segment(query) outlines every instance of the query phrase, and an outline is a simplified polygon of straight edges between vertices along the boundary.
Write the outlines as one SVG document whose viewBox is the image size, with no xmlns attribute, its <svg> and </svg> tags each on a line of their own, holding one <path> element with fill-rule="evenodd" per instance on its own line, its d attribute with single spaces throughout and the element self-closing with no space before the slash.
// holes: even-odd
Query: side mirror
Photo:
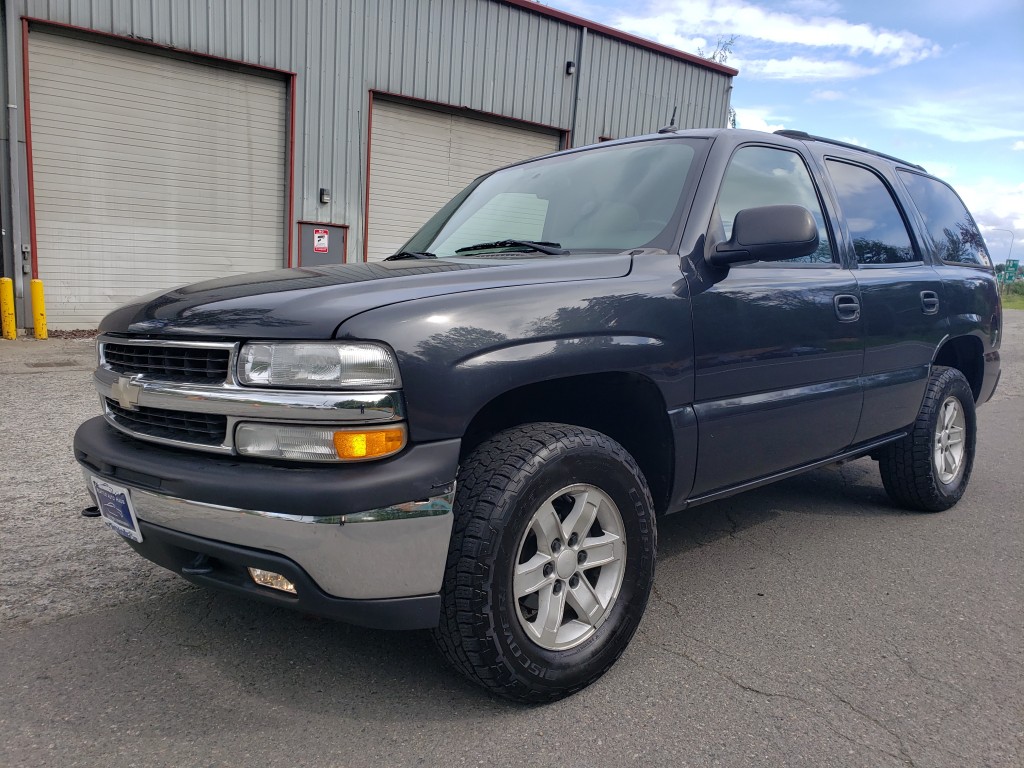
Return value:
<svg viewBox="0 0 1024 768">
<path fill-rule="evenodd" d="M 772 261 L 799 257 L 815 253 L 819 244 L 818 230 L 812 214 L 805 207 L 794 205 L 778 205 L 746 209 L 739 211 L 734 220 L 731 239 L 717 245 L 707 258 L 709 264 L 722 267 L 741 262 L 758 261 Z"/>
</svg>

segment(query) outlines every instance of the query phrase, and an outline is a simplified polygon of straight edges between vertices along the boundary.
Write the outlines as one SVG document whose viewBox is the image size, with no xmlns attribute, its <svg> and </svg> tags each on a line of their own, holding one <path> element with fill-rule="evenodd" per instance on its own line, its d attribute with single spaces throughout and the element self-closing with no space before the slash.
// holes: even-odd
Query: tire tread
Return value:
<svg viewBox="0 0 1024 768">
<path fill-rule="evenodd" d="M 436 645 L 447 661 L 469 679 L 504 697 L 530 703 L 547 703 L 575 693 L 605 672 L 618 659 L 618 654 L 587 681 L 576 687 L 541 690 L 527 685 L 512 673 L 515 661 L 505 658 L 497 644 L 479 641 L 491 631 L 489 619 L 493 597 L 476 585 L 486 582 L 488 564 L 494 560 L 499 539 L 496 524 L 500 518 L 499 501 L 509 493 L 515 493 L 542 467 L 538 456 L 560 442 L 567 449 L 579 444 L 600 447 L 622 462 L 638 480 L 649 509 L 654 509 L 650 493 L 641 471 L 630 454 L 611 438 L 589 429 L 556 423 L 533 423 L 509 429 L 494 436 L 474 449 L 460 468 L 455 504 L 456 513 L 441 594 L 442 602 L 439 625 L 432 633 Z"/>
<path fill-rule="evenodd" d="M 886 447 L 879 456 L 879 470 L 884 488 L 893 501 L 906 508 L 917 511 L 934 512 L 946 510 L 956 504 L 965 492 L 973 466 L 974 436 L 973 395 L 965 400 L 963 393 L 971 394 L 969 386 L 959 369 L 936 366 L 931 373 L 922 405 L 908 435 Z M 933 425 L 930 418 L 952 389 L 960 389 L 959 398 L 967 414 L 968 452 L 964 459 L 967 463 L 958 485 L 952 493 L 943 493 L 938 486 L 932 462 Z"/>
</svg>

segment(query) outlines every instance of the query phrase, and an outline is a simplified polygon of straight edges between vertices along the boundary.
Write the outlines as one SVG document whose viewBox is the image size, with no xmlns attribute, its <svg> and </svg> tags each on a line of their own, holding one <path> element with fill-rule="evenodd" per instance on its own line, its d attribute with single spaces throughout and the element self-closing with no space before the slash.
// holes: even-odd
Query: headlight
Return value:
<svg viewBox="0 0 1024 768">
<path fill-rule="evenodd" d="M 316 426 L 247 422 L 238 425 L 235 432 L 235 446 L 240 455 L 257 457 L 320 462 L 363 461 L 388 457 L 402 450 L 406 443 L 406 431 L 404 425 L 396 424 L 385 427 L 339 428 Z"/>
<path fill-rule="evenodd" d="M 396 360 L 389 349 L 381 345 L 368 343 L 328 342 L 302 343 L 264 343 L 245 343 L 240 352 L 237 367 L 238 380 L 244 385 L 270 387 L 332 389 L 360 387 L 399 387 L 401 383 Z"/>
</svg>

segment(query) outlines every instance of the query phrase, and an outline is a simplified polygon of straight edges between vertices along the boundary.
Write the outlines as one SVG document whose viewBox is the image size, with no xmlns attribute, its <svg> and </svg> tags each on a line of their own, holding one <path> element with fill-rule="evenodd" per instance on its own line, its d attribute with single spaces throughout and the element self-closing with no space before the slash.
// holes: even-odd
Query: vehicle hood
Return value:
<svg viewBox="0 0 1024 768">
<path fill-rule="evenodd" d="M 628 253 L 525 257 L 447 259 L 416 261 L 410 260 L 277 270 L 212 280 L 142 297 L 110 313 L 99 326 L 104 333 L 242 338 L 331 338 L 340 324 L 361 312 L 395 303 L 464 292 L 543 283 L 615 278 L 629 274 L 633 256 Z"/>
</svg>

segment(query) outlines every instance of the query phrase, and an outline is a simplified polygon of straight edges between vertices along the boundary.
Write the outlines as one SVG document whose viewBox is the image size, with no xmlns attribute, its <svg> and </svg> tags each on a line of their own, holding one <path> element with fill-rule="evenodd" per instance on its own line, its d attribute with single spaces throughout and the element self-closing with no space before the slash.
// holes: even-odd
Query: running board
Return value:
<svg viewBox="0 0 1024 768">
<path fill-rule="evenodd" d="M 699 505 L 731 496 L 788 478 L 819 467 L 862 456 L 877 448 L 903 438 L 907 435 L 907 431 L 901 431 L 860 445 L 849 450 L 815 462 L 734 486 L 708 493 L 688 499 L 678 512 Z"/>
</svg>

